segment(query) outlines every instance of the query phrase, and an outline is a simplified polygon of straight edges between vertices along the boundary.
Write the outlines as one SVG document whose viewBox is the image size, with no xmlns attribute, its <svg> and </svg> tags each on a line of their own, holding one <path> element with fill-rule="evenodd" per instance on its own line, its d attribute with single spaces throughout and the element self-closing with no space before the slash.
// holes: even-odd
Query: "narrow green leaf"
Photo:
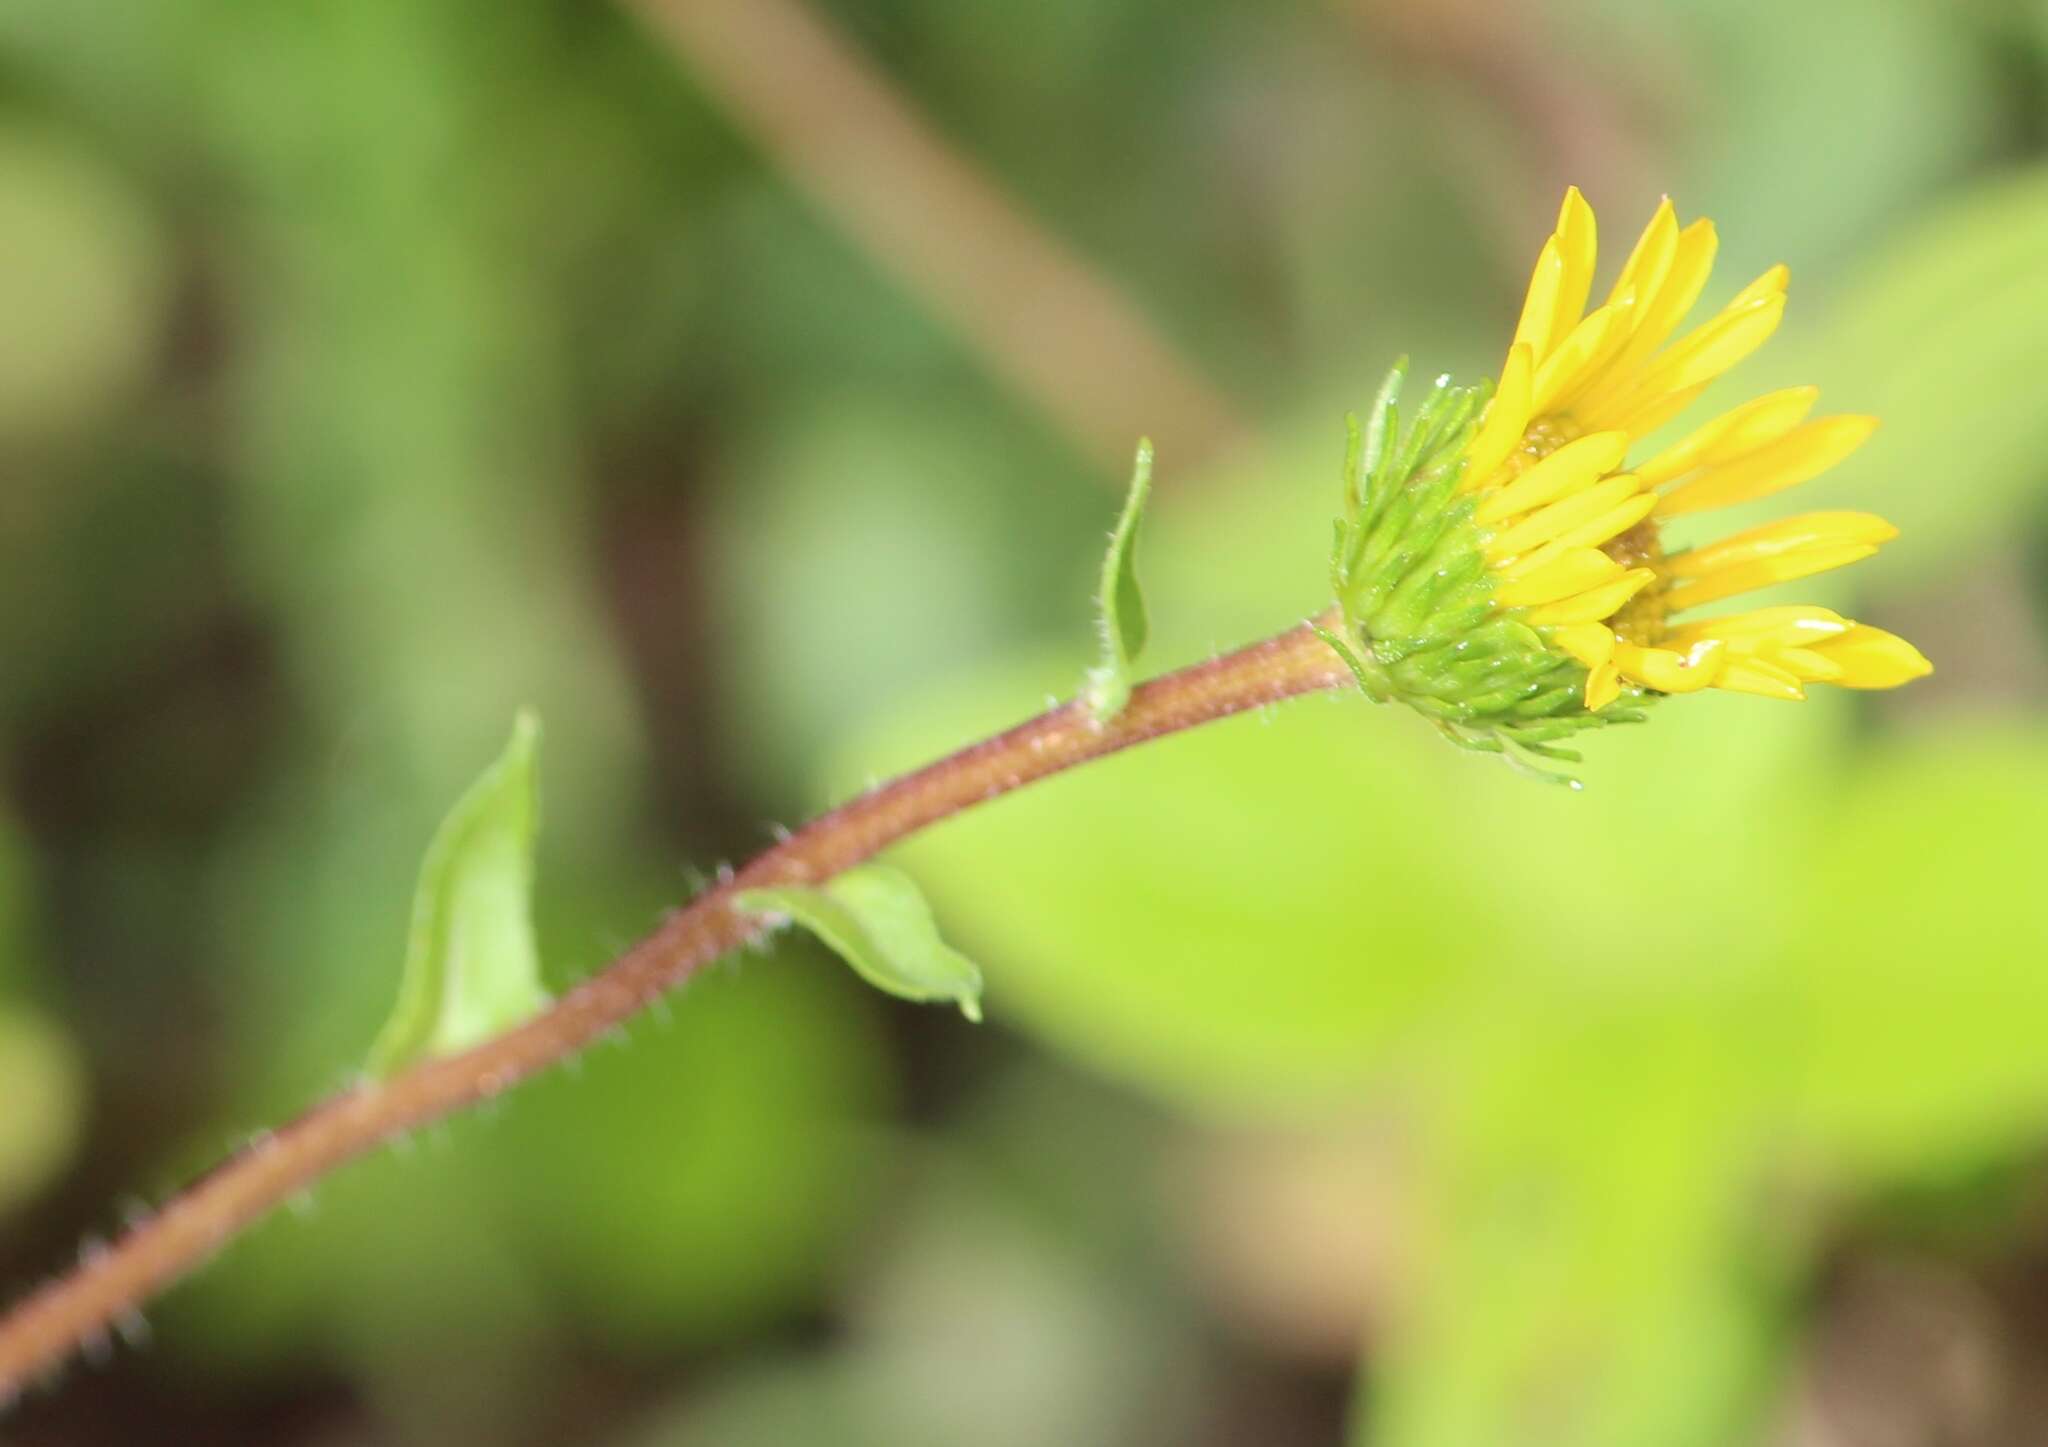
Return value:
<svg viewBox="0 0 2048 1447">
<path fill-rule="evenodd" d="M 1369 469 L 1365 459 L 1363 429 L 1357 412 L 1346 412 L 1345 421 L 1347 442 L 1343 470 L 1345 485 L 1345 521 L 1356 524 L 1365 499 L 1365 482 Z"/>
<path fill-rule="evenodd" d="M 1386 466 L 1388 449 L 1396 443 L 1399 433 L 1398 399 L 1406 376 L 1409 360 L 1403 355 L 1392 366 L 1383 381 L 1368 417 L 1361 464 L 1366 483 L 1365 498 L 1369 508 L 1376 508 L 1384 502 L 1385 491 L 1379 485 Z"/>
<path fill-rule="evenodd" d="M 1385 702 L 1387 695 L 1383 683 L 1372 676 L 1363 661 L 1344 639 L 1322 625 L 1311 620 L 1309 625 L 1314 633 L 1333 650 L 1346 665 L 1363 693 L 1374 702 Z"/>
<path fill-rule="evenodd" d="M 459 1052 L 538 1013 L 548 1002 L 541 985 L 531 911 L 534 846 L 538 828 L 537 772 L 540 725 L 533 713 L 520 713 L 505 751 L 468 789 L 444 819 L 427 848 L 415 894 L 404 970 L 396 1006 L 371 1051 L 371 1070 L 386 1076 L 422 1059 Z"/>
<path fill-rule="evenodd" d="M 1127 703 L 1132 685 L 1132 666 L 1148 639 L 1148 618 L 1135 570 L 1137 532 L 1151 485 L 1153 448 L 1149 438 L 1139 442 L 1128 495 L 1103 564 L 1099 604 L 1102 663 L 1090 672 L 1086 699 L 1097 720 L 1106 721 L 1120 712 Z"/>
<path fill-rule="evenodd" d="M 785 886 L 742 891 L 733 903 L 743 913 L 785 916 L 810 931 L 837 953 L 868 983 L 889 994 L 915 1001 L 950 1001 L 971 1021 L 980 1022 L 981 973 L 975 964 L 942 942 L 930 910 L 915 882 L 905 873 L 888 865 L 870 864 L 840 873 L 820 887 Z"/>
</svg>

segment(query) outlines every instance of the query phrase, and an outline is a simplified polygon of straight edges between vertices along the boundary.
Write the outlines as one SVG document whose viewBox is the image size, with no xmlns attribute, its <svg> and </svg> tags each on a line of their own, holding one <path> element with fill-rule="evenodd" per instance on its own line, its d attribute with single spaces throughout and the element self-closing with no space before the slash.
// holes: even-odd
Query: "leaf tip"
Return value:
<svg viewBox="0 0 2048 1447">
<path fill-rule="evenodd" d="M 980 1022 L 981 971 L 972 962 L 942 942 L 928 904 L 910 876 L 888 865 L 870 863 L 849 869 L 816 886 L 793 885 L 745 891 L 733 896 L 732 907 L 769 925 L 792 923 L 809 931 L 871 985 L 897 997 L 920 1002 L 953 1002 L 970 1021 Z"/>
<path fill-rule="evenodd" d="M 1149 494 L 1154 453 L 1151 439 L 1142 437 L 1137 445 L 1130 484 L 1103 562 L 1097 602 L 1101 650 L 1099 664 L 1087 677 L 1086 698 L 1097 724 L 1104 723 L 1121 711 L 1129 697 L 1133 664 L 1147 642 L 1149 622 L 1135 567 L 1137 534 Z"/>
<path fill-rule="evenodd" d="M 415 888 L 405 958 L 394 1008 L 370 1050 L 369 1071 L 384 1078 L 423 1059 L 457 1053 L 546 1009 L 531 912 L 534 845 L 538 827 L 538 757 L 541 729 L 538 713 L 526 707 L 515 715 L 510 740 L 442 818 L 427 846 Z"/>
<path fill-rule="evenodd" d="M 540 713 L 530 705 L 524 705 L 515 712 L 509 750 L 517 756 L 528 756 L 538 750 L 544 731 Z"/>
</svg>

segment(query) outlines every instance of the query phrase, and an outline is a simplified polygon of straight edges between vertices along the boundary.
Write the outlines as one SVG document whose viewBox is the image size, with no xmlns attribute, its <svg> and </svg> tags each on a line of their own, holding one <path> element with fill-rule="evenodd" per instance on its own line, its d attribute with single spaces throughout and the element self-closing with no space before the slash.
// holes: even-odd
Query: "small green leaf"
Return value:
<svg viewBox="0 0 2048 1447">
<path fill-rule="evenodd" d="M 443 820 L 425 854 L 415 895 L 404 971 L 395 1008 L 372 1049 L 371 1070 L 383 1077 L 422 1059 L 455 1053 L 505 1030 L 544 1009 L 548 998 L 541 986 L 531 911 L 534 848 L 538 827 L 537 769 L 540 726 L 534 714 L 521 712 L 504 753 L 469 788 Z"/>
<path fill-rule="evenodd" d="M 1104 561 L 1099 599 L 1102 663 L 1090 673 L 1087 694 L 1090 708 L 1099 721 L 1106 721 L 1123 710 L 1132 688 L 1132 665 L 1148 640 L 1148 618 L 1135 570 L 1135 551 L 1139 524 L 1150 490 L 1153 450 L 1149 438 L 1139 442 L 1128 495 Z"/>
<path fill-rule="evenodd" d="M 942 942 L 930 910 L 915 882 L 905 873 L 888 865 L 870 864 L 840 873 L 820 887 L 785 886 L 742 891 L 733 906 L 744 913 L 785 916 L 806 928 L 837 953 L 868 983 L 890 994 L 913 1001 L 954 1001 L 969 1020 L 980 1022 L 981 973 L 975 964 Z"/>
</svg>

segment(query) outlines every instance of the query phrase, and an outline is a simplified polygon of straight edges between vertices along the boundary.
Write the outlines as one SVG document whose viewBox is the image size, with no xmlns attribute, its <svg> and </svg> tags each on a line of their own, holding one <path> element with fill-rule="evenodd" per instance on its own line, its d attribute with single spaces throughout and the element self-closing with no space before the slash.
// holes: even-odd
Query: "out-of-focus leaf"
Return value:
<svg viewBox="0 0 2048 1447">
<path fill-rule="evenodd" d="M 1645 7 L 1622 0 L 1573 0 L 1567 12 L 1588 12 L 1565 43 L 1601 48 L 1596 65 L 1624 91 L 1636 80 L 1659 72 L 1672 83 L 1659 89 L 1666 117 L 1637 135 L 1661 134 L 1671 145 L 1644 152 L 1645 213 L 1616 229 L 1606 247 L 1631 240 L 1657 190 L 1669 190 L 1684 213 L 1712 215 L 1721 228 L 1723 266 L 1716 287 L 1735 287 L 1781 259 L 1811 286 L 1875 230 L 1896 223 L 1983 151 L 1998 126 L 1997 87 L 1969 25 L 1935 6 L 1869 6 L 1861 0 L 1814 0 L 1791 11 L 1768 0 L 1694 0 L 1680 8 Z M 1891 145 L 1867 144 L 1870 116 L 1906 117 Z M 1852 47 L 1835 43 L 1850 32 L 1858 38 Z M 1606 105 L 1624 104 L 1609 90 Z"/>
<path fill-rule="evenodd" d="M 825 402 L 797 402 L 738 457 L 711 502 L 704 543 L 723 655 L 761 662 L 735 671 L 716 701 L 729 710 L 721 731 L 736 741 L 731 765 L 771 808 L 794 811 L 804 800 L 798 779 L 860 722 L 899 708 L 905 695 L 977 666 L 1030 626 L 1078 636 L 1087 616 L 1084 578 L 1099 540 L 1100 485 L 949 396 L 922 396 L 916 407 L 882 394 L 849 390 L 843 377 Z M 1072 660 L 1048 688 L 1069 693 L 1074 683 Z M 1072 570 L 1051 570 L 1047 559 L 1071 559 Z"/>
<path fill-rule="evenodd" d="M 1474 963 L 1453 949 L 1462 922 L 1495 953 L 1507 942 L 1499 915 L 1477 908 L 1467 874 L 1437 869 L 1426 847 L 1443 745 L 1412 719 L 1371 715 L 1356 698 L 1303 701 L 1268 723 L 1238 719 L 1106 760 L 1007 797 L 898 848 L 943 906 L 957 936 L 1005 980 L 1005 1011 L 1105 1069 L 1195 1101 L 1275 1101 L 1346 1092 L 1380 1065 L 1379 1051 L 1430 1005 L 1457 993 Z M 1062 663 L 1051 659 L 965 679 L 887 736 L 853 751 L 841 779 L 913 762 L 1004 723 L 1001 700 L 1031 701 Z"/>
<path fill-rule="evenodd" d="M 49 139 L 9 130 L 0 134 L 0 316 L 6 317 L 11 344 L 0 350 L 0 437 L 39 436 L 77 426 L 117 399 L 143 370 L 164 326 L 168 290 L 164 257 L 147 215 L 114 174 Z"/>
<path fill-rule="evenodd" d="M 20 978 L 25 955 L 23 922 L 27 899 L 22 850 L 16 838 L 11 820 L 0 813 L 0 989 L 5 989 Z"/>
<path fill-rule="evenodd" d="M 552 1072 L 513 1095 L 490 1142 L 500 1201 L 516 1226 L 523 1256 L 542 1270 L 560 1314 L 573 1314 L 584 1333 L 667 1357 L 678 1343 L 710 1343 L 814 1304 L 852 1228 L 859 1225 L 898 1160 L 883 1129 L 894 1085 L 871 997 L 805 938 L 790 936 L 767 958 L 707 974 L 615 1043 L 598 1045 L 568 1069 Z"/>
<path fill-rule="evenodd" d="M 1128 494 L 1103 563 L 1098 602 L 1098 622 L 1101 638 L 1101 662 L 1090 674 L 1087 692 L 1089 705 L 1098 720 L 1106 720 L 1121 711 L 1130 697 L 1133 664 L 1148 640 L 1149 622 L 1136 571 L 1136 547 L 1139 525 L 1150 493 L 1153 453 L 1149 438 L 1139 443 Z"/>
<path fill-rule="evenodd" d="M 531 713 L 519 715 L 505 751 L 454 805 L 431 841 L 420 871 L 397 1004 L 372 1050 L 371 1069 L 387 1075 L 423 1058 L 455 1053 L 519 1023 L 546 1006 L 531 915 L 534 846 L 538 828 L 537 772 L 540 725 Z"/>
<path fill-rule="evenodd" d="M 0 1007 L 0 1140 L 0 1215 L 41 1186 L 68 1158 L 76 1142 L 83 1115 L 84 1072 L 69 1039 L 43 1018 L 17 1009 Z"/>
<path fill-rule="evenodd" d="M 1840 810 L 1810 868 L 1794 876 L 1801 899 L 1786 1019 L 1808 1044 L 1793 1103 L 1803 1138 L 1860 1175 L 1942 1174 L 1969 1169 L 2038 1141 L 2048 1121 L 2048 922 L 2040 908 L 2041 819 L 2048 808 L 2048 739 L 2033 730 L 1951 726 L 1922 740 L 1884 749 L 1841 786 Z"/>
<path fill-rule="evenodd" d="M 1126 1444 L 1197 1440 L 1216 1405 L 1201 1369 L 1206 1342 L 1157 1273 L 1169 1266 L 1156 1240 L 1158 1118 L 1039 1063 L 1001 1079 L 995 1090 L 964 1102 L 963 1127 L 893 1162 L 889 1230 L 869 1239 L 843 1290 L 832 1341 L 759 1370 L 758 1358 L 730 1375 L 698 1381 L 658 1429 L 628 1434 L 619 1447 L 767 1447 L 771 1444 L 1021 1447 L 1050 1443 Z"/>
<path fill-rule="evenodd" d="M 1598 994 L 1519 998 L 1516 1009 L 1469 1036 L 1442 1113 L 1430 1116 L 1403 1298 L 1390 1306 L 1401 1327 L 1380 1343 L 1364 1441 L 1402 1447 L 1636 1447 L 1712 1447 L 1751 1439 L 1777 1297 L 1753 1206 L 1760 1112 L 1773 1084 L 1725 1044 L 1731 1032 L 1757 1029 L 1752 1002 L 1677 1010 L 1621 1005 Z"/>
<path fill-rule="evenodd" d="M 735 907 L 747 913 L 783 915 L 816 935 L 870 984 L 885 992 L 908 1000 L 952 1002 L 972 1021 L 980 1020 L 981 973 L 972 961 L 943 943 L 930 910 L 914 880 L 895 867 L 871 863 L 841 873 L 817 887 L 786 886 L 746 890 L 734 898 Z"/>
<path fill-rule="evenodd" d="M 455 14 L 382 0 L 319 0 L 287 10 L 201 3 L 207 80 L 191 88 L 219 173 L 240 197 L 227 245 L 256 247 L 275 262 L 241 277 L 234 344 L 221 357 L 236 424 L 226 447 L 236 556 L 250 600 L 269 617 L 279 654 L 305 686 L 315 735 L 410 789 L 468 779 L 474 739 L 528 702 L 547 714 L 573 704 L 576 728 L 550 746 L 555 834 L 603 839 L 601 821 L 621 818 L 639 742 L 614 640 L 587 585 L 578 479 L 557 323 L 539 281 L 559 226 L 535 224 L 503 185 L 512 179 L 581 198 L 581 183 L 554 188 L 540 141 L 519 142 L 537 79 L 567 51 L 537 13 L 506 14 L 486 50 Z M 456 174 L 468 189 L 462 206 L 433 205 Z M 520 146 L 521 164 L 502 162 L 507 143 Z"/>
<path fill-rule="evenodd" d="M 404 1403 L 470 1393 L 477 1440 L 506 1440 L 502 1407 L 529 1412 L 558 1379 L 528 1363 L 559 1360 L 563 1332 L 638 1352 L 669 1354 L 680 1344 L 709 1344 L 813 1306 L 848 1228 L 860 1222 L 893 1158 L 881 1133 L 893 1084 L 868 995 L 805 941 L 795 940 L 777 956 L 710 973 L 622 1035 L 484 1107 L 427 1130 L 333 1176 L 239 1241 L 220 1263 L 164 1303 L 158 1334 L 186 1368 L 272 1366 L 321 1352 Z M 659 871 L 622 892 L 616 875 L 550 886 L 550 959 L 611 939 L 621 918 L 644 918 L 672 880 Z M 158 1178 L 167 1184 L 216 1160 L 225 1142 L 202 1134 Z M 432 1347 L 454 1337 L 466 1343 L 460 1364 Z"/>
<path fill-rule="evenodd" d="M 2037 382 L 2043 318 L 2048 312 L 2048 168 L 2036 167 L 1957 194 L 1928 208 L 1918 222 L 1861 265 L 1824 326 L 1807 334 L 1801 363 L 1841 406 L 1878 415 L 1885 425 L 1853 460 L 1800 490 L 1801 507 L 1853 507 L 1878 512 L 1897 524 L 1904 534 L 1882 557 L 1858 570 L 1863 578 L 1926 576 L 1966 552 L 2010 537 L 2015 517 L 2037 511 L 2048 480 L 2048 413 L 2038 405 Z"/>
<path fill-rule="evenodd" d="M 71 1040 L 51 1021 L 11 1002 L 12 987 L 22 979 L 27 952 L 23 920 L 28 902 L 22 862 L 9 820 L 0 814 L 0 1216 L 40 1187 L 67 1159 L 75 1146 L 82 1121 L 86 1071 Z"/>
<path fill-rule="evenodd" d="M 542 1300 L 536 1264 L 507 1237 L 503 1178 L 491 1170 L 487 1146 L 494 1124 L 472 1116 L 438 1127 L 428 1139 L 411 1138 L 333 1175 L 238 1239 L 218 1263 L 150 1311 L 168 1370 L 185 1379 L 284 1372 L 315 1354 L 336 1363 L 390 1403 L 389 1411 L 459 1421 L 484 1440 L 503 1440 L 516 1432 L 519 1418 L 539 1408 L 547 1379 L 535 1362 L 550 1360 L 561 1316 Z M 220 1143 L 194 1141 L 193 1161 L 217 1157 Z M 455 1360 L 436 1348 L 453 1334 L 465 1344 Z"/>
</svg>

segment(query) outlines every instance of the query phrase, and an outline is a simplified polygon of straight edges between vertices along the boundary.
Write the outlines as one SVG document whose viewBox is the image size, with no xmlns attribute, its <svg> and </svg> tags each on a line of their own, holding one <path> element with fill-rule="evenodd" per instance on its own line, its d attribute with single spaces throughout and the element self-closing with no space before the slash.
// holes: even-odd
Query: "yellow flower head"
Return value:
<svg viewBox="0 0 2048 1447">
<path fill-rule="evenodd" d="M 1815 477 L 1864 443 L 1877 424 L 1865 416 L 1810 417 L 1818 390 L 1802 386 L 1751 399 L 1632 466 L 1628 454 L 1771 336 L 1784 311 L 1787 268 L 1769 269 L 1710 318 L 1679 335 L 1712 270 L 1717 234 L 1705 219 L 1681 227 L 1668 200 L 1659 207 L 1601 304 L 1588 311 L 1596 260 L 1595 216 L 1574 188 L 1540 256 L 1497 388 L 1453 389 L 1445 378 L 1405 431 L 1398 424 L 1398 368 L 1364 438 L 1354 432 L 1349 503 L 1333 568 L 1351 639 L 1347 651 L 1369 693 L 1404 697 L 1477 747 L 1537 746 L 1590 725 L 1634 719 L 1650 698 L 1714 687 L 1796 701 L 1809 683 L 1888 689 L 1930 672 L 1928 661 L 1905 640 L 1814 605 L 1777 606 L 1701 618 L 1682 616 L 1736 595 L 1860 560 L 1897 534 L 1883 519 L 1857 512 L 1815 512 L 1767 524 L 1703 545 L 1674 550 L 1661 535 L 1666 520 L 1764 497 Z"/>
</svg>

